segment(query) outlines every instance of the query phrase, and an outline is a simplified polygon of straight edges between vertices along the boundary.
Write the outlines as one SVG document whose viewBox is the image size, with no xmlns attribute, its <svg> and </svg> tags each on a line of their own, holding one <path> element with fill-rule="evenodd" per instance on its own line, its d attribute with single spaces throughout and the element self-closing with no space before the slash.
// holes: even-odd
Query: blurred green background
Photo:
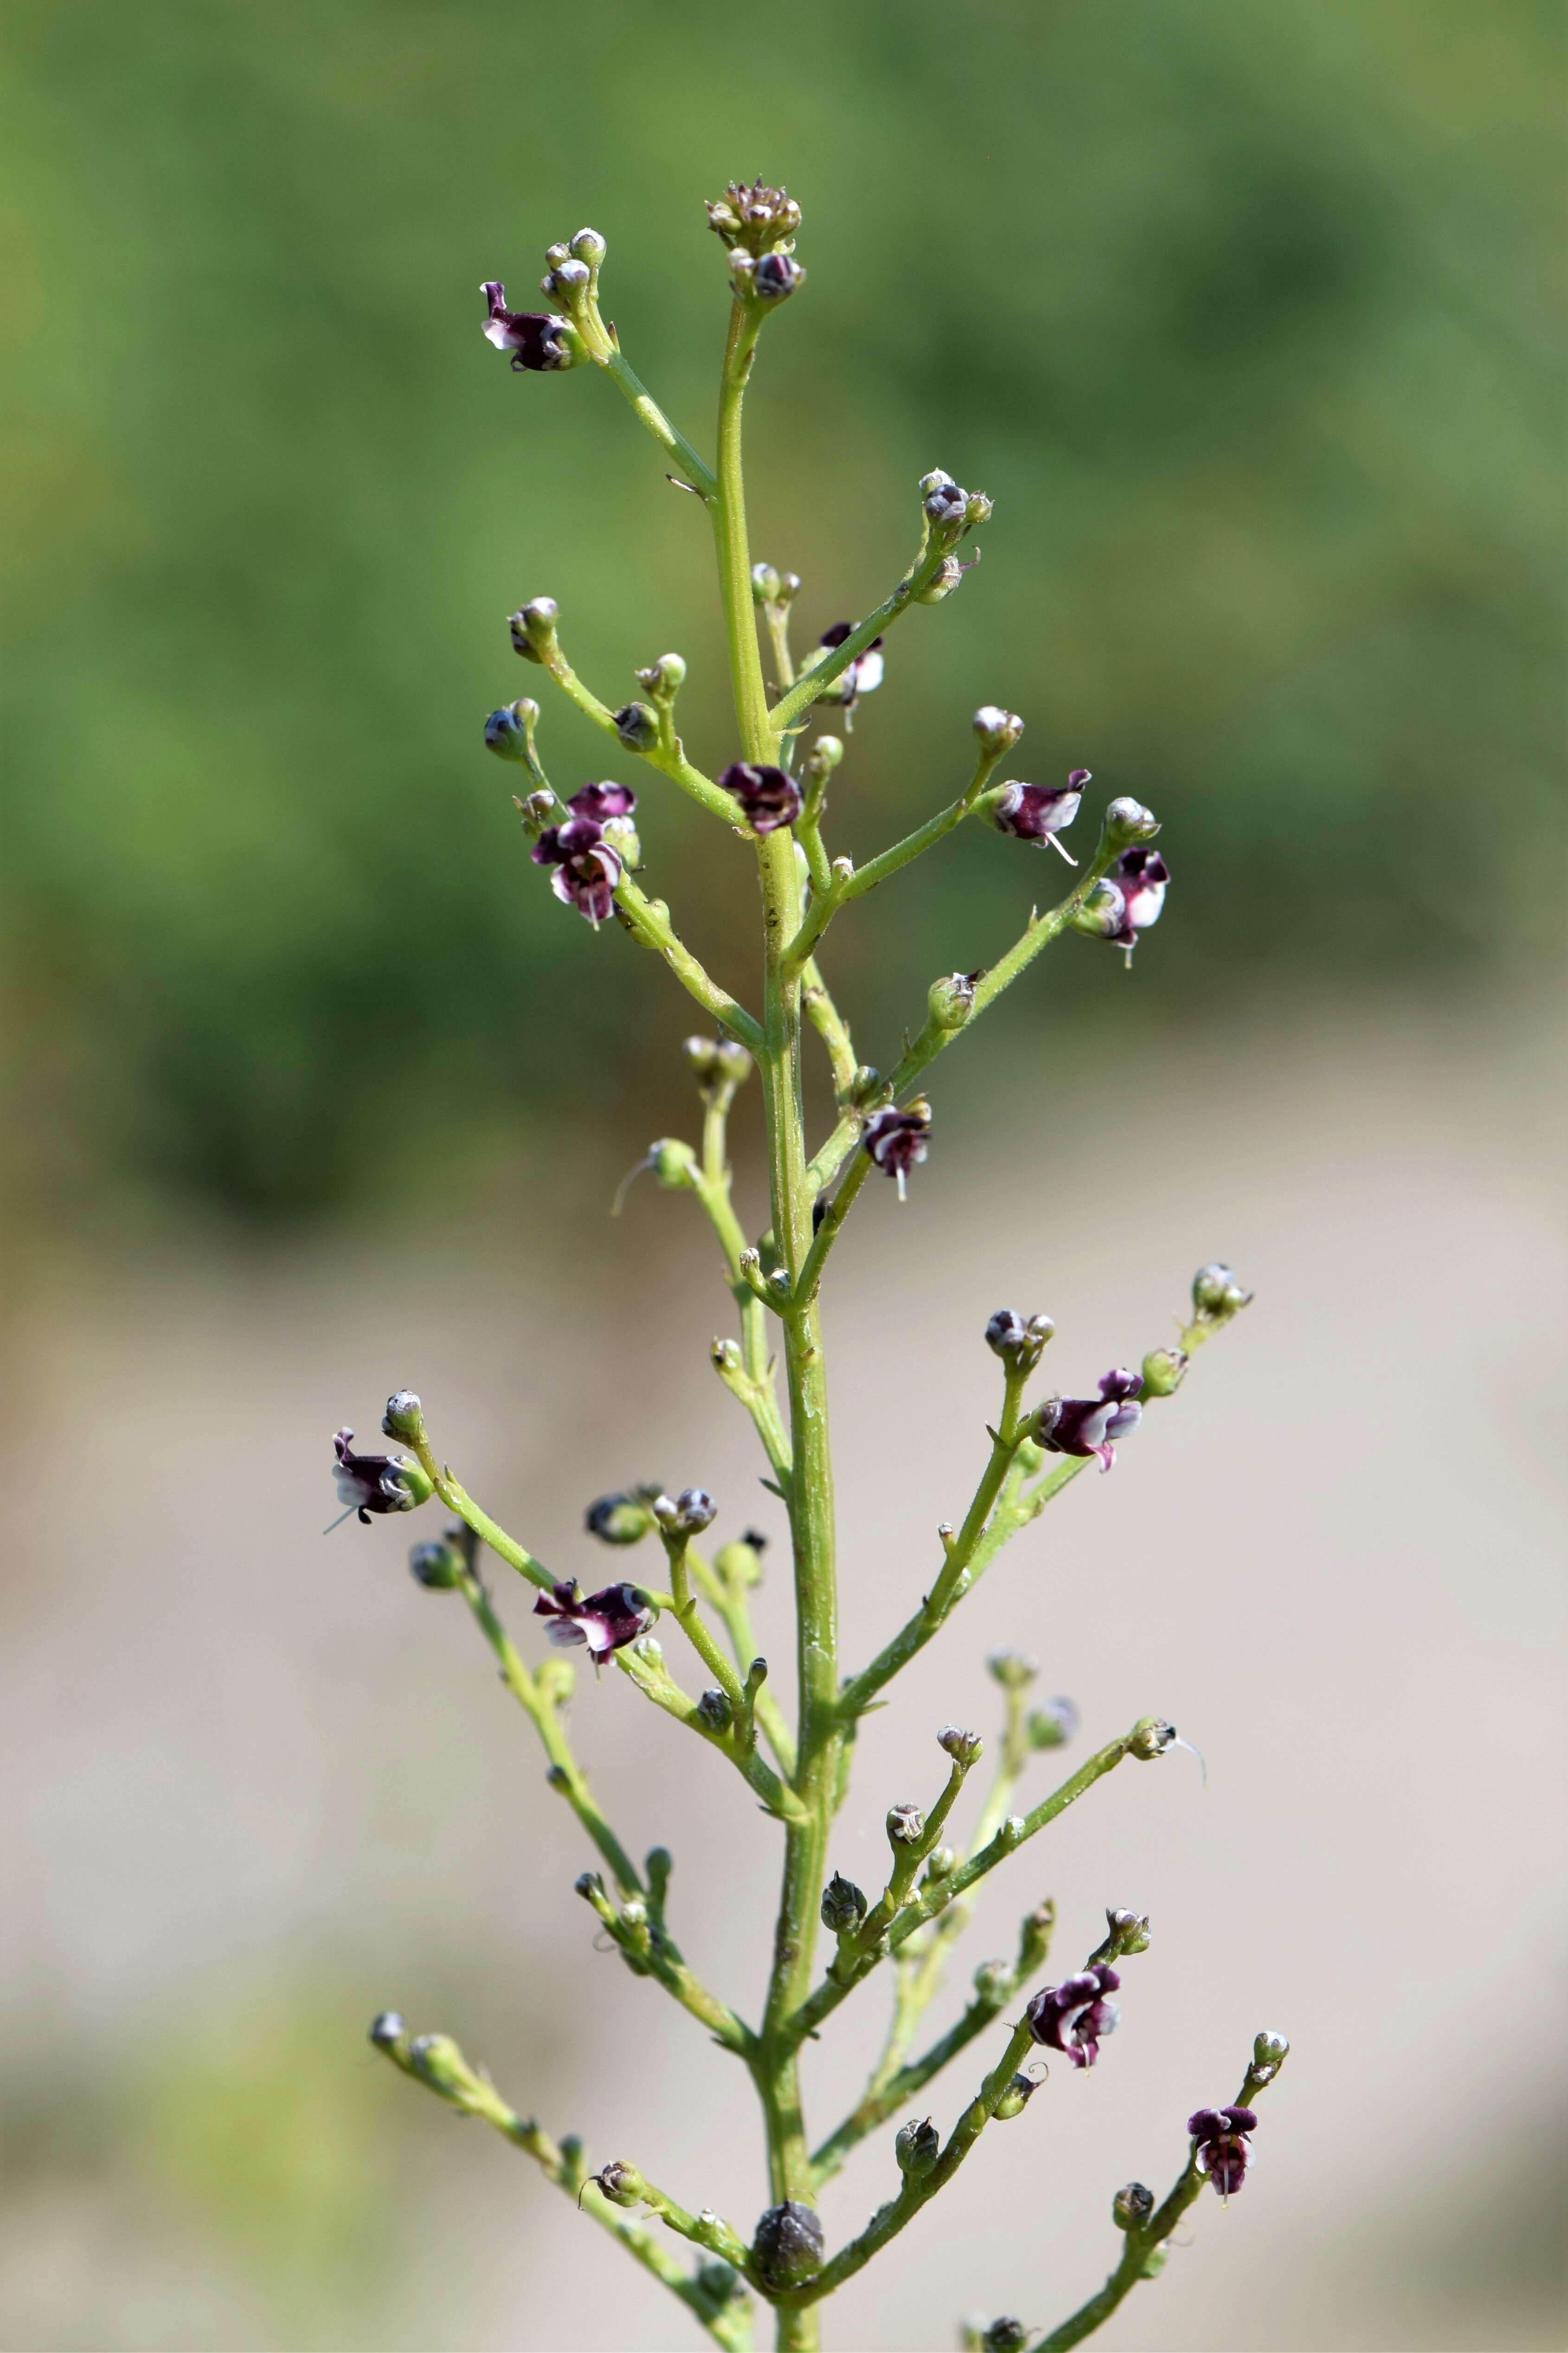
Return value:
<svg viewBox="0 0 1568 2353">
<path fill-rule="evenodd" d="M 636 959 L 560 909 L 525 858 L 504 770 L 479 745 L 485 712 L 541 681 L 510 654 L 503 616 L 527 595 L 553 593 L 577 667 L 614 702 L 637 664 L 674 645 L 691 661 L 684 732 L 710 769 L 732 755 L 704 522 L 597 375 L 514 376 L 479 338 L 481 277 L 529 300 L 546 243 L 589 220 L 608 237 L 607 306 L 637 365 L 700 441 L 709 434 L 725 273 L 700 204 L 733 172 L 782 179 L 803 200 L 808 287 L 770 330 L 751 406 L 754 552 L 802 572 L 805 636 L 879 599 L 908 558 L 919 472 L 937 463 L 997 499 L 982 568 L 947 606 L 903 622 L 835 791 L 836 845 L 862 855 L 953 786 L 979 700 L 1026 714 L 1025 776 L 1080 765 L 1155 806 L 1176 880 L 1165 922 L 1131 987 L 1115 955 L 1071 940 L 995 1024 L 997 1040 L 1091 1000 L 1113 1031 L 1238 985 L 1476 978 L 1537 954 L 1552 904 L 1562 515 L 1547 275 L 1559 251 L 1562 9 L 1517 0 L 1068 0 L 742 11 L 717 5 L 330 0 L 315 7 L 10 0 L 4 42 L 7 910 L 14 1155 L 40 1198 L 127 1174 L 274 1220 L 437 1171 L 464 1137 L 546 1105 L 664 1101 L 659 1039 L 686 1027 L 679 1002 L 644 1009 Z M 835 965 L 867 1052 L 882 1060 L 933 971 L 988 961 L 1043 881 L 989 834 L 884 893 Z M 738 983 L 752 906 L 744 860 L 643 770 L 647 857 L 698 944 Z M 543 748 L 558 782 L 616 768 L 591 730 L 547 706 Z"/>
</svg>

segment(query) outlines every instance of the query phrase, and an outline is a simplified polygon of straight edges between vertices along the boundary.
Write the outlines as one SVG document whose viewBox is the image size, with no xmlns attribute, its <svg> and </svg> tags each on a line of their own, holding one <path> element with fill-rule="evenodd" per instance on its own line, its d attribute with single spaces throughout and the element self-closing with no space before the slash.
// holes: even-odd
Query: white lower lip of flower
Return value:
<svg viewBox="0 0 1568 2353">
<path fill-rule="evenodd" d="M 548 1641 L 558 1647 L 574 1647 L 585 1643 L 587 1637 L 582 1627 L 574 1620 L 557 1617 L 550 1620 L 546 1630 Z"/>
<path fill-rule="evenodd" d="M 520 348 L 519 339 L 503 319 L 492 319 L 485 323 L 482 331 L 486 338 L 491 342 L 493 346 L 500 350 Z"/>
</svg>

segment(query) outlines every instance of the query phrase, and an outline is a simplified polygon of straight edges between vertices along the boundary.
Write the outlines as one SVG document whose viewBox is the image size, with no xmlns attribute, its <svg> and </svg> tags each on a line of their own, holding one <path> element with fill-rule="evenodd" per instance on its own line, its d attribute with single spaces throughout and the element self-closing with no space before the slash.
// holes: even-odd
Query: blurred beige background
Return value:
<svg viewBox="0 0 1568 2353">
<path fill-rule="evenodd" d="M 886 1805 L 935 1789 L 933 1727 L 995 1717 L 984 1652 L 1017 1641 L 1084 1710 L 1077 1754 L 1147 1709 L 1167 1713 L 1207 1754 L 1123 1768 L 992 1883 L 947 2004 L 1041 1892 L 1058 1897 L 1060 1957 L 1087 1949 L 1108 1902 L 1151 1911 L 1154 1947 L 1126 1970 L 1125 2022 L 1090 2078 L 1056 2073 L 1021 2121 L 990 2136 L 939 2211 L 835 2307 L 843 2347 L 939 2348 L 970 2308 L 1052 2322 L 1094 2287 L 1114 2255 L 1108 2198 L 1124 2178 L 1172 2179 L 1190 2106 L 1230 2095 L 1258 2026 L 1292 2036 L 1244 2198 L 1201 2203 L 1187 2246 L 1105 2334 L 1121 2348 L 1548 2348 L 1563 2341 L 1555 2268 L 1563 2083 L 1560 1450 L 1552 1445 L 1562 1242 L 1551 1029 L 1539 1001 L 1501 996 L 1452 1005 L 1300 998 L 1181 1025 L 1104 1066 L 1057 1062 L 994 1108 L 994 1071 L 944 1065 L 938 1141 L 905 1208 L 874 1187 L 841 1251 L 829 1326 L 841 1453 L 846 1658 L 861 1658 L 923 1587 L 938 1521 L 968 1493 L 993 1387 L 980 1324 L 1004 1301 L 1057 1314 L 1051 1377 L 1071 1386 L 1160 1339 L 1199 1259 L 1227 1255 L 1258 1296 L 1100 1479 L 1084 1478 L 1012 1549 L 868 1730 L 833 1860 L 874 1880 Z M 441 1446 L 478 1493 L 563 1572 L 604 1569 L 577 1521 L 593 1493 L 643 1474 L 713 1486 L 724 1532 L 779 1517 L 704 1350 L 727 1309 L 690 1202 L 639 1187 L 618 1225 L 602 1214 L 618 1170 L 580 1143 L 543 1134 L 472 1165 L 459 1203 L 266 1250 L 190 1231 L 106 1231 L 54 1256 L 19 1306 L 5 1439 L 13 1566 L 5 1598 L 5 2019 L 13 2138 L 26 2160 L 0 2229 L 0 2334 L 10 2347 L 687 2345 L 684 2317 L 504 2144 L 453 2118 L 363 2051 L 363 2022 L 384 2002 L 457 2033 L 519 2105 L 746 2225 L 764 2200 L 757 2139 L 741 2078 L 683 2014 L 594 1945 L 569 1883 L 588 1857 L 462 1607 L 405 1576 L 409 1522 L 323 1536 L 330 1430 L 345 1418 L 368 1434 L 389 1387 L 417 1383 Z M 675 1850 L 673 1922 L 695 1964 L 743 2009 L 761 1981 L 775 1855 L 740 1787 L 613 1675 L 580 1683 L 574 1734 L 627 1842 Z M 879 1985 L 840 2015 L 812 2058 L 808 2097 L 825 2125 L 849 2102 L 882 2019 Z M 830 2235 L 857 2228 L 892 2176 L 882 2136 L 827 2195 Z M 525 1593 L 495 1565 L 502 1607 L 534 1653 Z M 763 1642 L 785 1656 L 784 1591 L 763 1591 Z M 963 2064 L 936 2088 L 939 2120 L 963 2097 Z"/>
</svg>

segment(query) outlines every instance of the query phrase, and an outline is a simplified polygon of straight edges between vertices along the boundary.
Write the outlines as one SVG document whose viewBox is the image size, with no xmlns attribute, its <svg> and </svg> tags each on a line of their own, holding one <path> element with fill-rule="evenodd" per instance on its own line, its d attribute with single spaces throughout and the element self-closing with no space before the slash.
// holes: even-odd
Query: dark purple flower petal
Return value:
<svg viewBox="0 0 1568 2353">
<path fill-rule="evenodd" d="M 611 780 L 587 784 L 572 797 L 568 805 L 577 817 L 602 823 L 608 818 L 632 814 L 637 805 L 637 796 L 628 786 Z"/>
<path fill-rule="evenodd" d="M 1089 771 L 1073 771 L 1066 787 L 1053 788 L 1016 781 L 1006 783 L 992 807 L 992 822 L 1003 833 L 1054 848 L 1070 863 L 1076 863 L 1056 835 L 1075 819 L 1080 806 L 1083 784 L 1089 781 Z"/>
<path fill-rule="evenodd" d="M 904 1198 L 908 1172 L 926 1159 L 931 1122 L 929 1103 L 920 1099 L 901 1109 L 889 1107 L 875 1114 L 867 1124 L 862 1135 L 863 1145 L 878 1167 L 898 1181 L 900 1198 Z"/>
<path fill-rule="evenodd" d="M 402 1475 L 410 1466 L 407 1458 L 374 1454 L 357 1454 L 353 1451 L 353 1430 L 344 1428 L 335 1433 L 333 1442 L 336 1457 L 334 1478 L 339 1501 L 368 1526 L 371 1514 L 406 1511 L 415 1508 L 418 1499 Z"/>
<path fill-rule="evenodd" d="M 1131 1434 L 1141 1423 L 1142 1408 L 1136 1400 L 1142 1385 L 1142 1377 L 1116 1367 L 1100 1378 L 1099 1399 L 1055 1398 L 1038 1409 L 1034 1422 L 1037 1440 L 1049 1451 L 1100 1460 L 1102 1471 L 1109 1471 L 1114 1461 L 1114 1440 Z"/>
<path fill-rule="evenodd" d="M 748 823 L 755 833 L 763 835 L 794 822 L 803 807 L 800 789 L 785 772 L 776 766 L 738 762 L 729 765 L 719 779 L 721 786 L 734 795 Z"/>
<path fill-rule="evenodd" d="M 489 313 L 482 332 L 496 348 L 510 353 L 513 369 L 550 371 L 571 365 L 571 353 L 563 339 L 568 322 L 554 313 L 514 312 L 506 308 L 504 285 L 499 281 L 485 281 L 480 289 L 487 300 Z"/>
<path fill-rule="evenodd" d="M 551 1595 L 540 1595 L 533 1613 L 549 1618 L 548 1639 L 562 1648 L 584 1644 L 596 1663 L 647 1631 L 656 1619 L 657 1609 L 641 1588 L 628 1583 L 615 1584 L 584 1599 L 573 1579 L 557 1581 Z"/>
</svg>

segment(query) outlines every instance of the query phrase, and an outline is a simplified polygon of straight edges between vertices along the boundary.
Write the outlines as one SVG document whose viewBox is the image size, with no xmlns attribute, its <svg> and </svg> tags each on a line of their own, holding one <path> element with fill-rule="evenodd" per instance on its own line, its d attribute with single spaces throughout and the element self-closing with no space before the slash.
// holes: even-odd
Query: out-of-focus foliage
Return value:
<svg viewBox="0 0 1568 2353">
<path fill-rule="evenodd" d="M 503 616 L 528 594 L 554 593 L 578 667 L 614 701 L 637 663 L 677 645 L 693 664 L 681 721 L 706 765 L 731 757 L 704 521 L 596 373 L 518 377 L 479 338 L 481 277 L 529 300 L 545 243 L 589 220 L 611 240 L 605 290 L 627 350 L 690 432 L 706 437 L 725 301 L 722 257 L 699 204 L 734 172 L 782 178 L 805 204 L 808 286 L 769 331 L 752 396 L 753 551 L 802 572 L 807 635 L 876 601 L 908 557 L 919 472 L 936 462 L 998 499 L 981 570 L 947 606 L 901 623 L 834 792 L 837 845 L 863 855 L 963 776 L 973 703 L 998 699 L 1027 717 L 1021 773 L 1051 779 L 1079 762 L 1158 807 L 1176 885 L 1131 988 L 1114 954 L 1065 942 L 1008 1021 L 1116 992 L 1118 1010 L 1261 972 L 1475 969 L 1536 937 L 1557 730 L 1555 369 L 1546 325 L 1561 81 L 1559 11 L 1522 0 L 1056 0 L 742 12 L 705 0 L 506 0 L 13 2 L 5 13 L 5 448 L 10 965 L 35 1061 L 73 1071 L 68 1118 L 228 1203 L 275 1213 L 344 1193 L 400 1141 L 578 1085 L 634 1088 L 650 1045 L 689 1026 L 614 932 L 595 939 L 527 864 L 504 769 L 479 744 L 485 712 L 542 681 L 510 653 Z M 883 893 L 837 961 L 868 1052 L 882 1060 L 932 972 L 992 957 L 1057 879 L 1016 846 L 977 834 Z M 731 980 L 752 890 L 743 852 L 549 702 L 542 742 L 557 782 L 635 775 L 653 881 Z"/>
</svg>

